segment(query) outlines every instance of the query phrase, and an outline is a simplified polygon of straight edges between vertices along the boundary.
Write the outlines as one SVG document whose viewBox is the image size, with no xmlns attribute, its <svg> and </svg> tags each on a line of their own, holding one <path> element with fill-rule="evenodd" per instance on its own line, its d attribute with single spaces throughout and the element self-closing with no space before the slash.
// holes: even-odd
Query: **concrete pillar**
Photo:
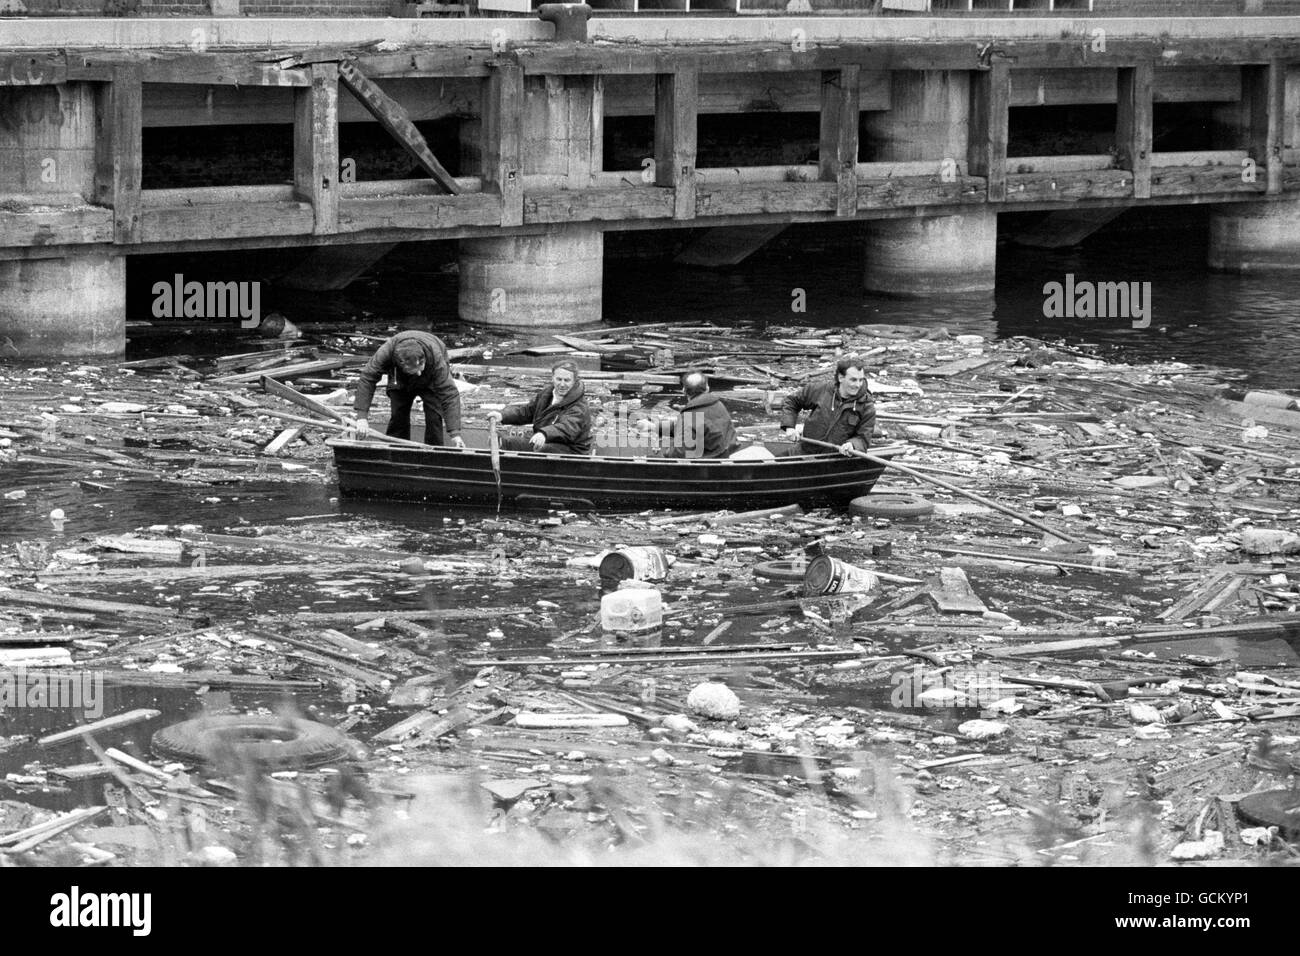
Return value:
<svg viewBox="0 0 1300 956">
<path fill-rule="evenodd" d="M 1288 271 L 1300 269 L 1300 201 L 1282 200 L 1273 202 L 1254 202 L 1221 205 L 1213 209 L 1209 218 L 1208 266 L 1213 269 L 1239 273 L 1271 271 Z M 1244 103 L 1218 106 L 1211 113 L 1212 142 L 1216 149 L 1251 149 L 1250 112 Z M 1288 69 L 1284 84 L 1283 145 L 1287 150 L 1300 144 L 1297 123 L 1300 110 L 1300 72 Z"/>
<path fill-rule="evenodd" d="M 556 327 L 598 322 L 602 317 L 603 232 L 589 226 L 562 225 L 540 235 L 460 240 L 459 316 L 465 321 L 489 325 L 517 327 Z M 582 188 L 602 165 L 601 122 L 603 115 L 602 92 L 599 77 L 527 77 L 522 152 L 524 175 L 551 175 L 555 188 Z M 468 175 L 482 170 L 477 147 L 478 121 L 462 125 L 462 168 Z"/>
<path fill-rule="evenodd" d="M 37 359 L 116 356 L 125 350 L 125 259 L 99 254 L 23 260 L 0 260 L 0 356 Z M 93 199 L 95 168 L 95 97 L 92 85 L 72 83 L 60 86 L 0 87 L 0 199 L 21 207 L 37 204 L 82 204 Z"/>
<path fill-rule="evenodd" d="M 1212 269 L 1242 273 L 1247 272 L 1300 270 L 1300 202 L 1289 200 L 1267 203 L 1245 203 L 1220 207 L 1211 214 L 1208 262 Z"/>
<path fill-rule="evenodd" d="M 869 291 L 904 296 L 993 290 L 998 217 L 991 209 L 975 208 L 954 216 L 867 221 L 864 287 Z M 966 165 L 970 102 L 969 74 L 964 71 L 899 71 L 892 74 L 890 111 L 866 113 L 866 150 L 869 161 L 938 161 L 949 159 L 962 171 Z"/>
</svg>

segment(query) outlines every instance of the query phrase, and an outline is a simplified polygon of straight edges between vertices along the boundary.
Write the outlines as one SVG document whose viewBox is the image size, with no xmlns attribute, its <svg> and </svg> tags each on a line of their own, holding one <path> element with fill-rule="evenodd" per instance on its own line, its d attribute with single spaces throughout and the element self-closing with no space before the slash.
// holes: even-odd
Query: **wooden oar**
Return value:
<svg viewBox="0 0 1300 956">
<path fill-rule="evenodd" d="M 854 449 L 851 454 L 873 463 L 898 470 L 915 478 L 938 486 L 1005 514 L 1065 541 L 1078 541 L 1077 537 L 1040 522 L 1035 519 L 1006 506 L 952 484 L 889 459 L 880 458 Z M 840 446 L 805 437 L 800 440 L 805 443 L 838 451 Z"/>
<path fill-rule="evenodd" d="M 502 485 L 500 463 L 500 449 L 497 428 L 497 419 L 493 418 L 489 420 L 489 438 L 491 461 L 497 492 L 497 513 L 500 513 L 502 501 Z"/>
</svg>

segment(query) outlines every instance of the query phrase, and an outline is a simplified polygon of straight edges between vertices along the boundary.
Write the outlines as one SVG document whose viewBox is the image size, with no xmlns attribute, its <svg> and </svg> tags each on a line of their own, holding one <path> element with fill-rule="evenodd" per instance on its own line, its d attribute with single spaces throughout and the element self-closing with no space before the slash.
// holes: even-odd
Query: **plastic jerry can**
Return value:
<svg viewBox="0 0 1300 956">
<path fill-rule="evenodd" d="M 630 588 L 614 591 L 603 596 L 601 602 L 601 623 L 604 631 L 627 634 L 649 633 L 662 628 L 663 614 L 662 599 L 659 590 L 651 588 Z"/>
</svg>

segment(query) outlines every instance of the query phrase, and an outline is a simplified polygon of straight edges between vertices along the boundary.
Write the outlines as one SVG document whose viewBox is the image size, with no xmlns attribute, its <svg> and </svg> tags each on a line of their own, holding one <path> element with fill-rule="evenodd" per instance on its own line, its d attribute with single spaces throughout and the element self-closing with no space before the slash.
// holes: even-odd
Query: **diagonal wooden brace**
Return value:
<svg viewBox="0 0 1300 956">
<path fill-rule="evenodd" d="M 363 75 L 351 61 L 344 60 L 339 63 L 339 79 L 344 85 L 376 119 L 444 190 L 453 195 L 461 193 L 461 188 L 433 154 L 424 138 L 409 118 L 405 110 L 375 83 Z"/>
</svg>

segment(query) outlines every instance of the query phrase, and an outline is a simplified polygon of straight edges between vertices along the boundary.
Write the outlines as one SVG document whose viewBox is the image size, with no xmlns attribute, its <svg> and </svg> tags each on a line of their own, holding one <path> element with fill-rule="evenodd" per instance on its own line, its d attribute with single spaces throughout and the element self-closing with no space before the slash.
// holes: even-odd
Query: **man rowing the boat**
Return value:
<svg viewBox="0 0 1300 956">
<path fill-rule="evenodd" d="M 451 444 L 458 448 L 466 448 L 461 435 L 461 408 L 459 392 L 452 377 L 446 349 L 441 340 L 427 332 L 410 330 L 400 332 L 386 341 L 362 369 L 354 403 L 355 418 L 354 427 L 359 437 L 365 437 L 369 429 L 367 417 L 376 387 L 382 375 L 390 375 L 390 383 L 386 389 L 391 405 L 386 435 L 409 439 L 411 410 L 417 396 L 422 401 L 425 418 L 424 443 L 431 445 Z"/>
<path fill-rule="evenodd" d="M 803 430 L 803 438 L 834 444 L 843 455 L 868 451 L 875 422 L 875 407 L 867 383 L 865 366 L 858 356 L 845 356 L 836 363 L 834 380 L 811 383 L 787 396 L 784 401 L 780 421 L 782 438 L 793 441 L 799 438 L 794 427 L 800 411 L 811 410 Z M 823 453 L 818 446 L 802 444 L 804 454 Z"/>
<path fill-rule="evenodd" d="M 664 431 L 663 442 L 666 447 L 663 457 L 726 458 L 735 450 L 738 443 L 729 412 L 719 398 L 710 391 L 707 377 L 698 371 L 686 375 L 683 381 L 683 390 L 687 401 L 676 422 L 672 422 Z"/>
<path fill-rule="evenodd" d="M 570 361 L 561 361 L 552 367 L 552 383 L 536 394 L 530 402 L 508 406 L 501 412 L 491 411 L 488 419 L 508 425 L 532 425 L 533 433 L 529 439 L 502 439 L 501 448 L 508 450 L 534 451 L 556 454 L 589 455 L 592 448 L 592 415 L 585 401 L 585 390 L 576 365 Z"/>
</svg>

